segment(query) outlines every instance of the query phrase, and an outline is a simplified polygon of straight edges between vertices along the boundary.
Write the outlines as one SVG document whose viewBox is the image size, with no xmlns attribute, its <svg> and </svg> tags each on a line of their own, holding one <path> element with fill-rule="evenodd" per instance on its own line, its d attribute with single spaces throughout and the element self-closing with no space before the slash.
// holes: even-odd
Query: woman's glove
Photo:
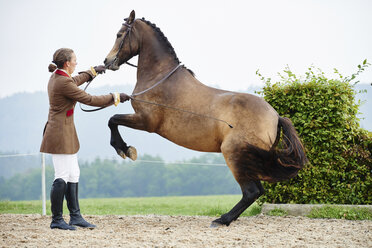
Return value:
<svg viewBox="0 0 372 248">
<path fill-rule="evenodd" d="M 117 106 L 120 102 L 122 103 L 131 99 L 131 97 L 124 93 L 120 93 L 120 94 L 116 92 L 114 93 L 110 93 L 113 95 L 114 105 Z"/>
<path fill-rule="evenodd" d="M 120 93 L 120 102 L 122 103 L 126 101 L 130 100 L 130 96 L 128 96 L 128 95 L 124 93 Z"/>
<path fill-rule="evenodd" d="M 105 73 L 106 69 L 104 65 L 97 65 L 99 66 L 95 66 L 94 69 L 97 73 L 98 74 L 100 74 Z"/>
</svg>

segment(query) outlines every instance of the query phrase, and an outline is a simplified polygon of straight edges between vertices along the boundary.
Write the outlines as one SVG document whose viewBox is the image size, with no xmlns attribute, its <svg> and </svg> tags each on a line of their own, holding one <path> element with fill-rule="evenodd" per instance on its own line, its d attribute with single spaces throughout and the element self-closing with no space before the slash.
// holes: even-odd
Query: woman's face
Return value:
<svg viewBox="0 0 372 248">
<path fill-rule="evenodd" d="M 66 62 L 66 71 L 70 74 L 72 74 L 74 71 L 77 64 L 76 57 L 75 53 L 72 53 L 71 56 L 71 60 Z"/>
</svg>

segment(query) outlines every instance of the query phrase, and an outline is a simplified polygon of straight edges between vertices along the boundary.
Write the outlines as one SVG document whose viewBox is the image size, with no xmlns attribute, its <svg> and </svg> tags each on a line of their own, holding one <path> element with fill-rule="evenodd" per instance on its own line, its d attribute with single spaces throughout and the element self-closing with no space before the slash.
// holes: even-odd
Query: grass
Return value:
<svg viewBox="0 0 372 248">
<path fill-rule="evenodd" d="M 267 213 L 267 215 L 272 216 L 287 216 L 288 214 L 285 210 L 278 208 L 276 208 L 272 210 Z"/>
<path fill-rule="evenodd" d="M 218 216 L 227 212 L 241 199 L 240 195 L 215 195 L 211 196 L 188 196 L 166 197 L 123 198 L 87 199 L 80 199 L 80 207 L 82 212 L 86 215 L 147 215 L 151 214 L 164 215 L 182 215 L 191 216 L 195 215 L 206 216 Z M 25 214 L 36 214 L 42 212 L 42 201 L 0 201 L 0 214 L 4 213 Z M 242 216 L 252 216 L 261 213 L 261 207 L 255 203 L 242 214 Z M 47 200 L 47 215 L 51 215 L 50 208 L 50 202 Z M 64 201 L 64 213 L 69 213 L 66 205 L 66 201 Z"/>
<path fill-rule="evenodd" d="M 153 214 L 157 215 L 190 216 L 206 216 L 217 217 L 227 212 L 241 199 L 241 195 L 215 195 L 211 196 L 186 196 L 164 197 L 123 198 L 113 198 L 81 199 L 80 204 L 81 211 L 85 215 L 149 215 Z M 320 208 L 314 208 L 307 217 L 314 218 L 348 219 L 349 220 L 372 220 L 372 211 L 368 209 L 333 206 L 327 206 Z M 17 214 L 42 214 L 42 205 L 41 201 L 0 201 L 0 214 L 10 213 Z M 261 213 L 261 207 L 256 202 L 240 216 L 253 216 Z M 276 216 L 286 216 L 287 214 L 284 210 L 278 209 L 274 209 L 267 215 Z M 47 200 L 47 215 L 51 215 L 50 208 L 50 202 Z M 66 201 L 64 201 L 64 213 L 68 215 L 68 210 L 66 206 Z"/>
<path fill-rule="evenodd" d="M 372 210 L 364 208 L 357 207 L 341 206 L 332 206 L 331 205 L 327 206 L 314 208 L 311 211 L 306 217 L 312 218 L 335 219 L 359 220 L 372 220 Z M 267 215 L 272 216 L 288 216 L 289 214 L 284 210 L 279 208 L 275 208 L 267 213 Z"/>
<path fill-rule="evenodd" d="M 364 208 L 343 207 L 329 206 L 324 206 L 326 207 L 317 208 L 319 209 L 314 208 L 307 217 L 312 218 L 324 218 L 337 219 L 358 220 L 372 220 L 372 211 Z"/>
</svg>

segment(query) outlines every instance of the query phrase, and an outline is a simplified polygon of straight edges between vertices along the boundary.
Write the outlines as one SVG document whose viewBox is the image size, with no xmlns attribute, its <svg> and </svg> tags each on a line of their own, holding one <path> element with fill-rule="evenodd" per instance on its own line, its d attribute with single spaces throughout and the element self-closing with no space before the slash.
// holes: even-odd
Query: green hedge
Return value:
<svg viewBox="0 0 372 248">
<path fill-rule="evenodd" d="M 371 133 L 359 127 L 359 121 L 356 117 L 360 103 L 355 100 L 356 91 L 351 81 L 370 64 L 365 60 L 362 65 L 358 65 L 358 72 L 345 78 L 335 70 L 335 74 L 339 75 L 339 79 L 327 79 L 323 72 L 310 67 L 305 77 L 299 78 L 286 68 L 279 82 L 272 84 L 269 79 L 264 78 L 257 70 L 257 73 L 266 84 L 261 93 L 264 97 L 277 111 L 280 115 L 291 119 L 303 142 L 310 162 L 296 177 L 290 180 L 274 184 L 265 183 L 264 187 L 267 191 L 260 201 L 275 203 L 320 203 L 355 204 L 372 204 L 371 176 L 372 162 L 371 154 L 372 140 Z"/>
</svg>

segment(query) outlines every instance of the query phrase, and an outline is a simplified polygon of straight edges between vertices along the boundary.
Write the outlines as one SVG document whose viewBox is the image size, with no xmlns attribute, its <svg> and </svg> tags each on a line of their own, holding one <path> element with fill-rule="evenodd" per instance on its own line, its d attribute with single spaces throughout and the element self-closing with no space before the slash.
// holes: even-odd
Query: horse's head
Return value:
<svg viewBox="0 0 372 248">
<path fill-rule="evenodd" d="M 134 56 L 138 54 L 139 47 L 137 38 L 133 36 L 133 27 L 136 21 L 135 18 L 135 12 L 133 9 L 129 17 L 124 19 L 126 23 L 123 23 L 121 28 L 117 34 L 117 39 L 116 37 L 115 43 L 112 49 L 104 61 L 106 68 L 112 70 L 118 70 L 120 66 Z"/>
</svg>

